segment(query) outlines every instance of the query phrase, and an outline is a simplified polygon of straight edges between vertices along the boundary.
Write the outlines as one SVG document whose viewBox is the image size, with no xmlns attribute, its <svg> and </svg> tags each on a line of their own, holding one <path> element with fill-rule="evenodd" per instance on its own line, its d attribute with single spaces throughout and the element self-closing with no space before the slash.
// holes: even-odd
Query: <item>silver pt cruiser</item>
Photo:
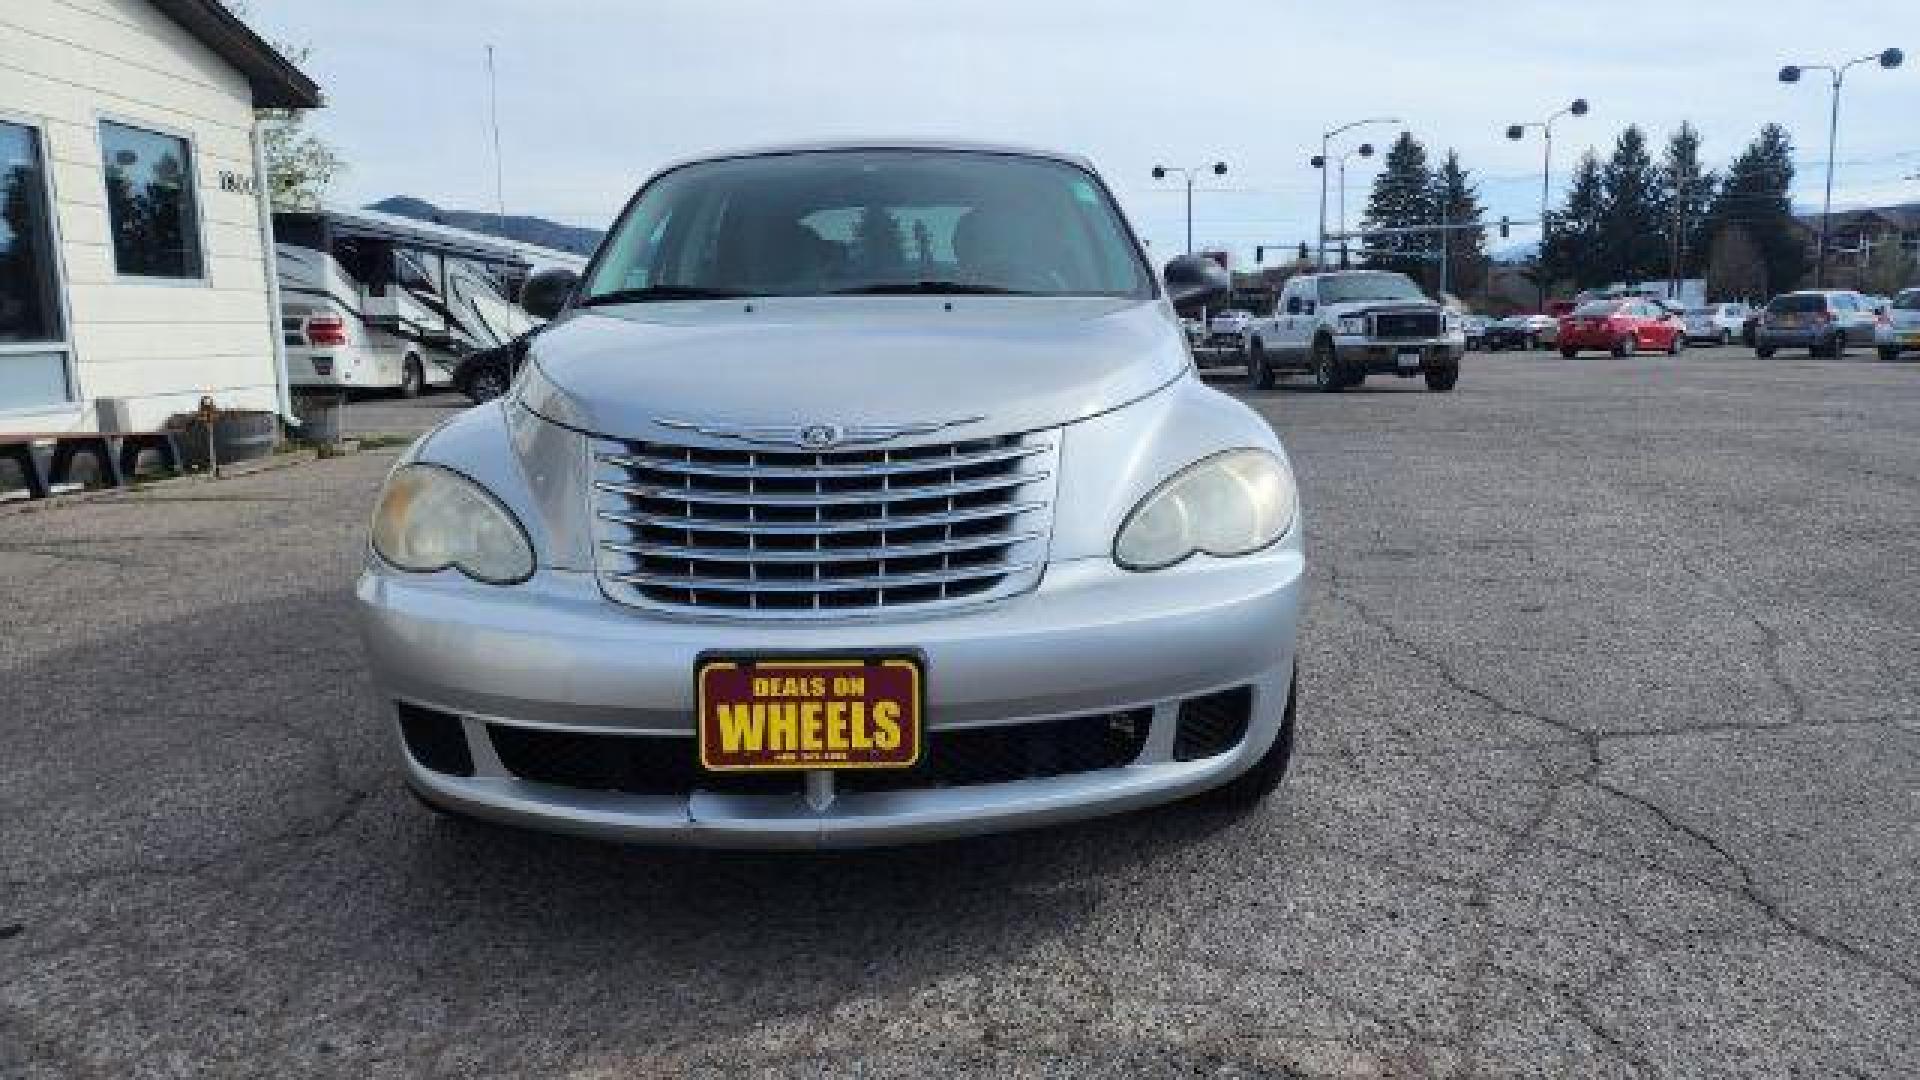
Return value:
<svg viewBox="0 0 1920 1080">
<path fill-rule="evenodd" d="M 1303 609 L 1304 561 L 1295 481 L 1279 441 L 1257 414 L 1197 378 L 1173 305 L 1216 297 L 1226 282 L 1215 263 L 1182 256 L 1156 282 L 1142 248 L 1091 165 L 1071 156 L 999 147 L 889 143 L 800 146 L 709 157 L 663 169 L 633 197 L 582 278 L 555 271 L 529 281 L 523 302 L 554 322 L 534 343 L 509 395 L 446 422 L 403 454 L 380 495 L 358 594 L 365 645 L 415 792 L 432 807 L 498 821 L 616 839 L 781 849 L 894 843 L 1068 821 L 1197 795 L 1234 805 L 1257 802 L 1284 777 L 1293 744 L 1296 629 Z"/>
</svg>

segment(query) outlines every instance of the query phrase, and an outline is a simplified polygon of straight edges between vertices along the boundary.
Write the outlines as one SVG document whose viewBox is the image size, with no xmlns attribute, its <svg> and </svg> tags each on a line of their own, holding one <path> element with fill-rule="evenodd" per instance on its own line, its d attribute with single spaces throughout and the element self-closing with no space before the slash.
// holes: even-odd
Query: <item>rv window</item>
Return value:
<svg viewBox="0 0 1920 1080">
<path fill-rule="evenodd" d="M 434 291 L 438 290 L 439 269 L 437 256 L 427 252 L 407 250 L 395 252 L 395 278 L 405 288 L 417 290 Z"/>
<path fill-rule="evenodd" d="M 204 273 L 193 178 L 195 165 L 186 139 L 103 121 L 100 128 L 115 265 L 120 275 L 163 278 L 198 279 Z"/>
</svg>

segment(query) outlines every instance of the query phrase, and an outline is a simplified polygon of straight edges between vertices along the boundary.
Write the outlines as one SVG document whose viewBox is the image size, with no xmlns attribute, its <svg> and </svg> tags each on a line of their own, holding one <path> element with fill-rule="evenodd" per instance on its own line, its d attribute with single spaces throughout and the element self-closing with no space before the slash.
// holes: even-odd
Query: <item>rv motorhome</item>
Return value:
<svg viewBox="0 0 1920 1080">
<path fill-rule="evenodd" d="M 517 303 L 519 288 L 534 265 L 585 264 L 583 259 L 477 233 L 372 211 L 330 209 L 317 212 L 283 212 L 274 214 L 279 282 L 289 381 L 293 387 L 396 390 L 410 398 L 428 387 L 448 384 L 461 357 L 508 342 L 531 328 L 534 322 Z"/>
</svg>

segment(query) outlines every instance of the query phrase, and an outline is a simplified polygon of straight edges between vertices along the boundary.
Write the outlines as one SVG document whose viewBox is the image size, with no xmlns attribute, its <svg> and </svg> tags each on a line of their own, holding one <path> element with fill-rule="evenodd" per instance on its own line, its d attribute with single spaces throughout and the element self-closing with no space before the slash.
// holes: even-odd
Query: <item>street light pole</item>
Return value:
<svg viewBox="0 0 1920 1080">
<path fill-rule="evenodd" d="M 1899 68 L 1905 57 L 1900 48 L 1889 48 L 1884 51 L 1859 57 L 1840 65 L 1788 65 L 1780 69 L 1777 79 L 1784 83 L 1797 83 L 1805 70 L 1822 70 L 1830 73 L 1831 83 L 1829 148 L 1826 165 L 1825 188 L 1817 255 L 1815 288 L 1823 286 L 1828 254 L 1833 180 L 1837 141 L 1837 129 L 1840 95 L 1846 73 L 1854 66 L 1869 61 L 1877 61 L 1883 69 Z"/>
<path fill-rule="evenodd" d="M 1155 166 L 1151 175 L 1156 179 L 1164 179 L 1168 173 L 1178 173 L 1182 175 L 1185 184 L 1186 236 L 1186 253 L 1192 254 L 1194 249 L 1193 240 L 1193 190 L 1200 170 L 1180 167 Z M 1224 175 L 1227 171 L 1226 163 L 1217 161 L 1210 168 L 1215 175 Z"/>
<path fill-rule="evenodd" d="M 1321 153 L 1311 160 L 1320 171 L 1320 188 L 1318 238 L 1316 260 L 1316 268 L 1324 270 L 1326 262 L 1328 182 L 1325 166 L 1332 138 L 1357 127 L 1375 124 L 1398 124 L 1403 122 L 1398 117 L 1372 117 L 1351 122 L 1324 132 L 1322 136 Z"/>
<path fill-rule="evenodd" d="M 1540 128 L 1543 134 L 1543 163 L 1540 208 L 1541 235 L 1536 260 L 1538 279 L 1540 311 L 1545 312 L 1548 284 L 1544 276 L 1552 153 L 1553 123 L 1565 115 L 1584 116 L 1589 110 L 1589 104 L 1585 98 L 1576 98 L 1567 107 L 1553 113 L 1544 121 L 1509 125 L 1506 134 L 1510 140 L 1520 140 L 1528 128 Z"/>
<path fill-rule="evenodd" d="M 1372 143 L 1362 143 L 1344 152 L 1333 159 L 1339 175 L 1337 207 L 1340 239 L 1340 265 L 1344 270 L 1348 265 L 1347 215 L 1345 209 L 1345 166 L 1347 161 L 1356 154 L 1364 158 L 1371 157 L 1375 151 Z M 1322 172 L 1323 179 L 1328 159 L 1323 155 L 1317 155 L 1310 160 L 1311 165 Z"/>
</svg>

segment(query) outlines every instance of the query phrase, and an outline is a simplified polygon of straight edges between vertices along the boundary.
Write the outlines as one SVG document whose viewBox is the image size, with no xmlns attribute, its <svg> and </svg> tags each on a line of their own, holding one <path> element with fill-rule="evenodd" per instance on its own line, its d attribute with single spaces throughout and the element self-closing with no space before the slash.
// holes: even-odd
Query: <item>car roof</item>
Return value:
<svg viewBox="0 0 1920 1080">
<path fill-rule="evenodd" d="M 799 141 L 741 147 L 697 154 L 670 161 L 656 171 L 662 173 L 690 164 L 753 157 L 811 153 L 894 150 L 974 153 L 1037 158 L 1070 164 L 1089 171 L 1096 171 L 1090 160 L 1081 155 L 1019 144 L 945 139 L 902 138 L 879 138 Z"/>
</svg>

